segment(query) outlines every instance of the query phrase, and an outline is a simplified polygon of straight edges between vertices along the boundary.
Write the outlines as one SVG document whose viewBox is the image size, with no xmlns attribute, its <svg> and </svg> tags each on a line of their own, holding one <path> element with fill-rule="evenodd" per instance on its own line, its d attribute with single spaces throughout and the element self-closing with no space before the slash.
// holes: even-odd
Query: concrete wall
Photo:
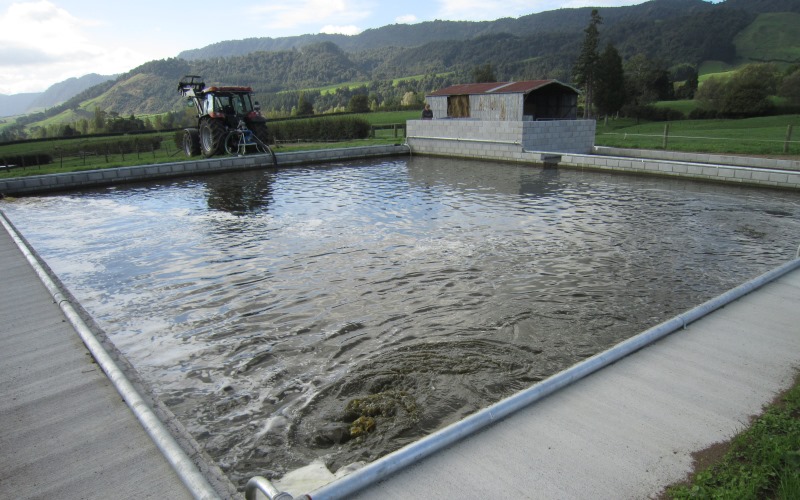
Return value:
<svg viewBox="0 0 800 500">
<path fill-rule="evenodd" d="M 558 165 L 566 167 L 589 168 L 595 170 L 689 178 L 697 180 L 719 182 L 743 185 L 772 187 L 785 189 L 800 190 L 800 171 L 775 169 L 748 166 L 678 161 L 648 158 L 637 158 L 628 156 L 590 155 L 567 154 L 561 155 Z M 744 164 L 756 160 L 748 157 L 725 157 L 732 163 Z M 649 156 L 654 151 L 640 151 L 641 154 Z"/>
<path fill-rule="evenodd" d="M 509 161 L 530 161 L 531 155 L 524 152 L 565 153 L 590 153 L 594 144 L 595 128 L 595 120 L 519 121 L 491 121 L 467 119 L 446 119 L 444 120 L 411 120 L 407 122 L 407 142 L 414 153 L 468 157 Z"/>
<path fill-rule="evenodd" d="M 21 195 L 64 190 L 85 187 L 92 187 L 150 180 L 210 173 L 218 173 L 272 167 L 273 163 L 271 155 L 250 155 L 239 157 L 224 157 L 184 161 L 162 164 L 121 167 L 87 171 L 0 179 L 0 194 L 11 195 Z M 284 166 L 405 154 L 409 154 L 409 147 L 402 145 L 390 145 L 386 146 L 375 146 L 281 153 L 276 154 L 278 166 Z"/>
<path fill-rule="evenodd" d="M 604 147 L 596 146 L 594 149 L 596 154 L 610 156 L 642 158 L 684 162 L 690 162 L 738 166 L 800 171 L 800 161 L 768 158 L 745 157 L 711 153 L 691 153 L 656 150 L 644 150 Z"/>
</svg>

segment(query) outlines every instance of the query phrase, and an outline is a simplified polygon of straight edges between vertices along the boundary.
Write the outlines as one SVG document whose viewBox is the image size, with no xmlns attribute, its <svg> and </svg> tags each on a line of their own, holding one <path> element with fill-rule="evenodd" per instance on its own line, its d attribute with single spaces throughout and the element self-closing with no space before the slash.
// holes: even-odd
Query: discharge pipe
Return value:
<svg viewBox="0 0 800 500">
<path fill-rule="evenodd" d="M 495 404 L 388 455 L 338 480 L 328 484 L 308 494 L 313 500 L 323 500 L 344 498 L 446 447 L 507 416 L 632 353 L 726 305 L 760 287 L 800 267 L 800 259 L 796 259 L 753 279 L 694 308 L 618 344 Z"/>
</svg>

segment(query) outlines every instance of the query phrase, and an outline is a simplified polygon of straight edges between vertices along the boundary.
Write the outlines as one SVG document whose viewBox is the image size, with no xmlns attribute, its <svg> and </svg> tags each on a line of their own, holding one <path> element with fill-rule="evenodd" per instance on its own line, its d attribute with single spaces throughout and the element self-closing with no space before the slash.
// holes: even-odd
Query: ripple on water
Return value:
<svg viewBox="0 0 800 500">
<path fill-rule="evenodd" d="M 278 169 L 141 184 L 75 194 L 2 202 L 3 209 L 202 445 L 240 485 L 257 473 L 271 478 L 321 458 L 333 469 L 354 461 L 371 460 L 467 415 L 793 257 L 800 228 L 800 199 L 793 193 L 512 165 L 416 157 L 331 166 Z"/>
</svg>

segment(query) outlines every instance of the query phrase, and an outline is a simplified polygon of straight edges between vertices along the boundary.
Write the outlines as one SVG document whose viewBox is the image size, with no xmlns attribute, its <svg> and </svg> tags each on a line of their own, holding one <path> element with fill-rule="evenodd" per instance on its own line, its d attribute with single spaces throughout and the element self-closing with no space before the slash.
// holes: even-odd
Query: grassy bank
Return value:
<svg viewBox="0 0 800 500">
<path fill-rule="evenodd" d="M 667 149 L 675 151 L 704 152 L 744 155 L 769 156 L 783 158 L 800 158 L 800 114 L 738 120 L 688 120 L 672 122 L 654 122 L 637 124 L 634 119 L 621 119 L 598 122 L 595 144 L 603 146 L 646 149 L 664 149 L 664 128 L 668 126 Z M 144 147 L 136 151 L 119 152 L 112 146 L 103 150 L 102 143 L 114 144 L 120 138 L 98 137 L 85 137 L 28 142 L 16 144 L 0 144 L 0 165 L 4 158 L 22 154 L 49 154 L 53 161 L 46 165 L 0 170 L 0 178 L 12 177 L 136 165 L 183 161 L 186 155 L 174 143 L 174 131 L 137 135 L 143 144 L 154 137 L 161 137 L 159 148 Z M 389 144 L 405 141 L 400 132 L 397 137 L 392 129 L 376 130 L 376 138 L 343 142 L 284 142 L 276 146 L 275 152 Z M 402 123 L 419 117 L 419 110 L 357 114 L 377 126 Z M 790 140 L 786 142 L 790 124 L 793 128 Z M 783 153 L 786 144 L 789 152 Z"/>
<path fill-rule="evenodd" d="M 687 120 L 668 122 L 652 122 L 637 124 L 634 119 L 622 119 L 597 122 L 596 145 L 605 146 L 644 149 L 664 149 L 664 136 L 667 131 L 667 150 L 747 155 L 796 156 L 800 155 L 800 115 L 781 115 L 777 116 L 732 120 Z M 788 142 L 788 151 L 784 152 L 790 127 L 792 132 Z"/>
<path fill-rule="evenodd" d="M 751 155 L 800 155 L 800 115 L 781 115 L 737 120 L 685 120 L 670 122 L 655 122 L 636 124 L 635 120 L 630 118 L 598 122 L 596 144 L 600 146 L 606 146 L 645 149 L 664 149 L 664 134 L 667 130 L 667 150 L 678 151 Z M 784 152 L 790 124 L 792 128 L 788 144 L 788 151 Z"/>
<path fill-rule="evenodd" d="M 744 431 L 729 442 L 696 455 L 697 462 L 709 461 L 710 465 L 702 466 L 696 470 L 688 483 L 668 488 L 665 497 L 675 499 L 757 499 L 768 498 L 789 500 L 800 498 L 800 376 L 792 388 L 780 397 Z"/>
</svg>

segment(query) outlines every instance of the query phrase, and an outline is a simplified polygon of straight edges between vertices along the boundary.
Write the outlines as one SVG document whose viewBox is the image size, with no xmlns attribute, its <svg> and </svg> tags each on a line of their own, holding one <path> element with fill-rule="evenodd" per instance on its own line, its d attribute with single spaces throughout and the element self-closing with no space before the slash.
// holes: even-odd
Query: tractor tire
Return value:
<svg viewBox="0 0 800 500">
<path fill-rule="evenodd" d="M 222 152 L 224 147 L 224 141 L 225 131 L 224 124 L 218 120 L 208 119 L 201 122 L 199 130 L 200 144 L 202 155 L 207 158 L 213 156 Z"/>
<path fill-rule="evenodd" d="M 195 128 L 188 128 L 190 129 L 185 129 L 183 139 L 183 148 L 185 153 L 187 157 L 195 156 L 200 154 L 200 141 L 199 130 Z"/>
</svg>

